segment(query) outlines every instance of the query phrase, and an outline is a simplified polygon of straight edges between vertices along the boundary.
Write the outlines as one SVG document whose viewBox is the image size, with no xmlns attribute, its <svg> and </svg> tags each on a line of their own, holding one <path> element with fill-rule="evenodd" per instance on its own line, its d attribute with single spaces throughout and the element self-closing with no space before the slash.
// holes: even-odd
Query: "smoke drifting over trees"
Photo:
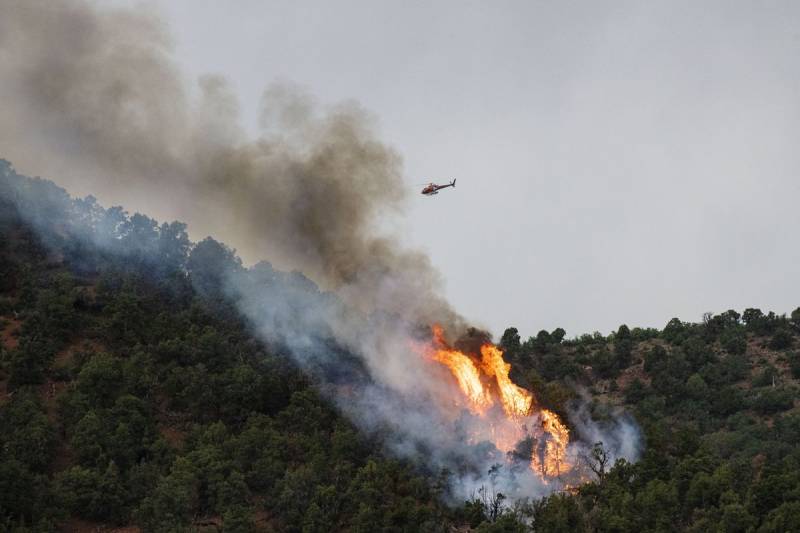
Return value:
<svg viewBox="0 0 800 533">
<path fill-rule="evenodd" d="M 161 218 L 184 219 L 195 235 L 212 234 L 232 245 L 248 260 L 271 259 L 286 267 L 301 270 L 326 288 L 337 289 L 368 309 L 391 306 L 429 318 L 446 319 L 447 306 L 436 293 L 437 277 L 425 256 L 402 248 L 375 229 L 378 216 L 401 212 L 407 192 L 401 180 L 401 157 L 374 137 L 370 116 L 356 104 L 345 103 L 318 113 L 310 97 L 287 85 L 272 87 L 263 93 L 262 136 L 248 140 L 238 122 L 238 104 L 223 78 L 207 76 L 192 87 L 172 60 L 169 36 L 155 13 L 99 8 L 81 0 L 58 2 L 5 1 L 0 28 L 0 72 L 4 81 L 0 90 L 0 146 L 19 168 L 44 175 L 58 174 L 64 185 L 74 192 L 96 194 L 103 202 L 121 202 Z"/>
<path fill-rule="evenodd" d="M 236 247 L 249 262 L 268 258 L 282 268 L 301 271 L 336 299 L 295 285 L 262 283 L 277 274 L 264 264 L 245 270 L 231 251 L 216 276 L 223 280 L 225 291 L 265 340 L 282 344 L 305 368 L 341 364 L 330 344 L 360 356 L 369 379 L 359 383 L 355 397 L 336 394 L 338 405 L 365 429 L 387 425 L 398 435 L 392 449 L 403 456 L 423 457 L 435 468 L 467 463 L 472 467 L 462 481 L 467 492 L 503 454 L 466 445 L 464 435 L 451 429 L 452 385 L 435 364 L 425 364 L 409 353 L 409 342 L 421 326 L 439 322 L 455 336 L 464 331 L 464 322 L 439 293 L 439 277 L 424 254 L 400 247 L 390 234 L 379 231 L 379 219 L 402 212 L 407 193 L 402 181 L 400 156 L 375 138 L 370 116 L 354 103 L 343 104 L 319 112 L 307 95 L 288 86 L 273 87 L 264 92 L 263 135 L 248 140 L 237 120 L 237 101 L 221 77 L 203 77 L 194 90 L 171 59 L 170 39 L 155 13 L 101 8 L 80 0 L 57 2 L 4 0 L 0 32 L 0 150 L 20 168 L 55 178 L 73 192 L 96 194 L 102 201 L 118 203 L 164 218 L 184 220 L 195 237 L 211 234 Z M 529 496 L 550 491 L 527 469 L 508 481 Z M 218 255 L 209 241 L 194 248 Z"/>
</svg>

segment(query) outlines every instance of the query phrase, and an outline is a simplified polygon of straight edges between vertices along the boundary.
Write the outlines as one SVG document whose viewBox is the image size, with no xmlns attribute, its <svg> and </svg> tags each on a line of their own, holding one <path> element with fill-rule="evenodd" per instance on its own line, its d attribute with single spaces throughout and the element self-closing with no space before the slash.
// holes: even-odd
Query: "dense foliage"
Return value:
<svg viewBox="0 0 800 533">
<path fill-rule="evenodd" d="M 18 178 L 6 167 L 6 181 L 0 181 L 0 308 L 2 339 L 0 358 L 0 531 L 94 530 L 97 525 L 137 524 L 143 531 L 289 531 L 326 532 L 333 529 L 359 531 L 444 531 L 451 511 L 442 505 L 434 484 L 414 473 L 414 469 L 383 454 L 377 437 L 364 438 L 316 392 L 312 382 L 287 357 L 258 341 L 225 300 L 220 274 L 237 260 L 230 249 L 210 239 L 192 246 L 181 223 L 158 225 L 148 217 L 99 208 L 92 199 L 75 203 L 49 182 Z M 292 284 L 296 275 L 277 282 Z"/>
<path fill-rule="evenodd" d="M 608 337 L 596 334 L 565 341 L 561 332 L 542 332 L 522 344 L 515 329 L 506 330 L 502 342 L 515 361 L 518 380 L 540 392 L 541 401 L 557 410 L 568 404 L 578 386 L 590 388 L 594 418 L 610 417 L 620 407 L 632 412 L 643 429 L 646 448 L 640 460 L 633 465 L 621 460 L 615 466 L 603 461 L 603 445 L 588 460 L 595 469 L 594 480 L 568 494 L 553 495 L 527 511 L 536 531 L 666 531 L 773 532 L 800 531 L 800 411 L 798 401 L 800 308 L 787 317 L 748 308 L 742 314 L 732 310 L 717 315 L 706 314 L 702 322 L 694 324 L 672 319 L 662 331 L 622 327 Z"/>
<path fill-rule="evenodd" d="M 240 265 L 233 251 L 210 238 L 193 245 L 181 223 L 163 224 L 119 208 L 101 209 L 92 198 L 75 201 L 49 182 L 18 177 L 6 162 L 0 165 L 0 531 L 91 530 L 135 523 L 142 531 L 470 531 L 800 531 L 800 411 L 796 402 L 800 369 L 800 308 L 788 317 L 753 309 L 707 316 L 698 325 L 673 319 L 661 330 L 620 327 L 613 335 L 586 335 L 570 340 L 563 329 L 543 331 L 523 342 L 517 330 L 509 327 L 500 340 L 518 383 L 535 391 L 539 402 L 569 418 L 568 410 L 583 389 L 590 392 L 592 416 L 602 421 L 622 408 L 635 415 L 644 432 L 644 452 L 639 462 L 608 464 L 602 442 L 584 459 L 595 473 L 591 483 L 540 501 L 506 505 L 501 495 L 483 493 L 453 509 L 442 502 L 447 472 L 422 472 L 383 453 L 380 434 L 362 436 L 318 393 L 313 372 L 300 372 L 278 346 L 261 343 L 232 307 L 221 280 L 225 272 Z M 254 284 L 275 284 L 316 294 L 313 284 L 298 274 L 282 275 L 265 264 L 254 270 Z"/>
</svg>

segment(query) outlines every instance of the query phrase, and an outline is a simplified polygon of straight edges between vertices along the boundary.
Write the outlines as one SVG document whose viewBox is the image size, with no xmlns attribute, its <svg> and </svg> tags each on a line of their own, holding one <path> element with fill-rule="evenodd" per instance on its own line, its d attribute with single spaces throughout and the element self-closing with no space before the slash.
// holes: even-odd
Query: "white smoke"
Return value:
<svg viewBox="0 0 800 533">
<path fill-rule="evenodd" d="M 26 170 L 58 179 L 73 192 L 97 194 L 102 200 L 123 204 L 164 218 L 185 220 L 195 235 L 214 234 L 253 260 L 271 258 L 281 267 L 304 274 L 284 274 L 263 263 L 231 270 L 226 279 L 229 295 L 265 342 L 287 349 L 303 368 L 319 378 L 319 385 L 364 432 L 386 432 L 387 449 L 434 472 L 449 469 L 455 497 L 464 499 L 485 483 L 492 469 L 491 483 L 511 497 L 540 496 L 558 487 L 544 484 L 529 468 L 519 468 L 489 442 L 469 442 L 468 435 L 481 422 L 453 409 L 452 398 L 459 393 L 444 368 L 423 359 L 410 346 L 420 335 L 419 327 L 438 322 L 455 335 L 465 330 L 465 322 L 440 294 L 441 279 L 424 254 L 401 247 L 391 236 L 377 231 L 382 216 L 401 214 L 407 197 L 398 154 L 375 138 L 371 116 L 355 104 L 344 104 L 319 112 L 305 93 L 284 84 L 265 91 L 261 137 L 247 140 L 238 122 L 238 103 L 222 78 L 210 76 L 199 80 L 200 98 L 195 102 L 171 56 L 170 39 L 155 13 L 103 8 L 87 1 L 0 0 L 0 152 Z M 617 457 L 636 458 L 637 435 L 625 425 L 603 431 L 589 420 L 578 416 L 578 434 L 589 442 L 602 440 L 615 448 Z"/>
</svg>

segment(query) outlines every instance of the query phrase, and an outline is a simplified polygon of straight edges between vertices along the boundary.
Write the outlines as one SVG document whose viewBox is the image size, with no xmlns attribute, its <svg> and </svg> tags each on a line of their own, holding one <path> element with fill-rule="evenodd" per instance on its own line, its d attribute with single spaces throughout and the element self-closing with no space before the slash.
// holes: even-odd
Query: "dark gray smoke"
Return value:
<svg viewBox="0 0 800 533">
<path fill-rule="evenodd" d="M 207 76 L 198 81 L 195 96 L 171 58 L 170 40 L 156 14 L 141 10 L 100 9 L 85 1 L 1 0 L 0 35 L 0 148 L 24 172 L 57 176 L 71 192 L 95 194 L 103 202 L 119 202 L 162 218 L 176 218 L 186 221 L 194 235 L 212 234 L 235 247 L 247 261 L 269 257 L 282 266 L 301 270 L 325 287 L 343 291 L 360 308 L 375 309 L 374 297 L 382 298 L 379 308 L 396 303 L 398 308 L 425 318 L 447 319 L 451 312 L 437 293 L 438 278 L 425 255 L 398 248 L 391 238 L 376 232 L 378 218 L 400 213 L 406 199 L 399 155 L 376 139 L 369 115 L 355 104 L 342 104 L 319 113 L 305 94 L 288 86 L 273 87 L 264 93 L 263 136 L 247 140 L 238 121 L 238 104 L 222 78 Z"/>
<path fill-rule="evenodd" d="M 371 116 L 354 103 L 318 110 L 304 92 L 287 85 L 271 87 L 264 93 L 260 137 L 248 139 L 238 121 L 238 104 L 223 78 L 210 76 L 189 84 L 172 60 L 170 39 L 156 13 L 100 7 L 84 0 L 0 0 L 0 153 L 24 172 L 54 177 L 72 193 L 96 195 L 103 203 L 119 203 L 160 218 L 185 220 L 194 238 L 211 234 L 236 248 L 248 262 L 268 258 L 281 268 L 301 271 L 336 298 L 319 295 L 308 300 L 308 291 L 278 287 L 266 293 L 253 287 L 254 280 L 275 275 L 263 265 L 254 267 L 247 276 L 232 272 L 227 283 L 241 310 L 266 340 L 284 343 L 300 363 L 309 366 L 332 353 L 320 339 L 327 337 L 362 358 L 370 379 L 355 397 L 339 395 L 336 402 L 363 427 L 389 427 L 397 437 L 390 447 L 401 455 L 425 459 L 432 468 L 467 462 L 474 466 L 458 480 L 464 490 L 478 486 L 489 465 L 503 457 L 465 443 L 465 437 L 452 429 L 452 396 L 458 394 L 443 368 L 421 361 L 408 347 L 418 326 L 439 322 L 452 332 L 464 330 L 463 321 L 440 295 L 440 279 L 424 254 L 400 247 L 392 235 L 379 229 L 385 217 L 401 215 L 407 198 L 399 155 L 376 138 Z M 528 496 L 549 491 L 527 470 L 512 480 Z"/>
</svg>

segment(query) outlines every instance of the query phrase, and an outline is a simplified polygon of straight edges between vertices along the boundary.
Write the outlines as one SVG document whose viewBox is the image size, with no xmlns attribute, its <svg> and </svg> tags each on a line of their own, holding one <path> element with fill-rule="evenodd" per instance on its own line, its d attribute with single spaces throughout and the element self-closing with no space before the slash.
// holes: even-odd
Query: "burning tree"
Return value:
<svg viewBox="0 0 800 533">
<path fill-rule="evenodd" d="M 471 442 L 491 441 L 498 450 L 508 453 L 510 457 L 519 457 L 519 443 L 528 439 L 532 443 L 527 461 L 529 468 L 543 481 L 563 476 L 574 468 L 568 457 L 569 430 L 555 413 L 538 406 L 532 393 L 514 383 L 509 376 L 512 364 L 505 362 L 503 351 L 497 346 L 487 341 L 482 343 L 475 353 L 458 349 L 445 342 L 443 327 L 436 325 L 432 327 L 432 337 L 429 343 L 421 345 L 419 349 L 427 358 L 443 365 L 449 370 L 461 393 L 460 397 L 453 400 L 456 405 L 466 409 L 481 422 L 469 435 Z"/>
</svg>

